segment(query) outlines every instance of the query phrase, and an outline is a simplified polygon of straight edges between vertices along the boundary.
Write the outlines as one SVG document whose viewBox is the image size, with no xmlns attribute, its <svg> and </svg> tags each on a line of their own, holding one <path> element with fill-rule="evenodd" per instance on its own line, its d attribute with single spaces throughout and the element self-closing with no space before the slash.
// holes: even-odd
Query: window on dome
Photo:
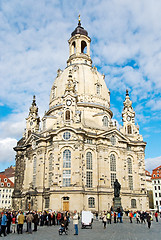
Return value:
<svg viewBox="0 0 161 240">
<path fill-rule="evenodd" d="M 65 113 L 65 120 L 70 120 L 70 111 L 68 109 Z"/>
<path fill-rule="evenodd" d="M 87 53 L 87 45 L 85 41 L 81 41 L 81 53 Z"/>
<path fill-rule="evenodd" d="M 100 85 L 98 84 L 97 83 L 96 88 L 97 94 L 100 95 Z"/>
<path fill-rule="evenodd" d="M 108 118 L 109 117 L 105 116 L 103 118 L 103 126 L 109 127 L 108 126 Z"/>
</svg>

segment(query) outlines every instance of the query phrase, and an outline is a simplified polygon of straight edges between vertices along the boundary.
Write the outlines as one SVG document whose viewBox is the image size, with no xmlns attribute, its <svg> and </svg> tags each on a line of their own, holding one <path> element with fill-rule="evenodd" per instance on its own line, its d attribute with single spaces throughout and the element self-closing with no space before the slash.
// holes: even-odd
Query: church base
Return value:
<svg viewBox="0 0 161 240">
<path fill-rule="evenodd" d="M 119 208 L 122 212 L 123 209 L 121 203 L 121 198 L 119 197 L 114 197 L 113 200 L 113 209 L 114 211 L 118 211 Z"/>
</svg>

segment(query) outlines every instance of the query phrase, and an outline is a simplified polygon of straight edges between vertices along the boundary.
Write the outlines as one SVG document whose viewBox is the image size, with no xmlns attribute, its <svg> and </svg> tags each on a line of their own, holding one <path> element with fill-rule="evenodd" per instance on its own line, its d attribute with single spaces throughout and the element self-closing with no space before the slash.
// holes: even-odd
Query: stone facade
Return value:
<svg viewBox="0 0 161 240">
<path fill-rule="evenodd" d="M 144 153 L 146 145 L 142 137 L 139 133 L 139 128 L 135 123 L 135 115 L 129 95 L 127 90 L 122 114 L 123 122 L 122 128 L 119 131 L 112 119 L 113 114 L 110 108 L 110 92 L 105 83 L 105 76 L 100 74 L 95 66 L 93 68 L 90 53 L 90 39 L 87 32 L 81 25 L 80 20 L 77 27 L 71 35 L 69 42 L 69 58 L 67 61 L 67 66 L 64 71 L 59 69 L 55 80 L 51 89 L 49 108 L 42 119 L 42 129 L 39 128 L 40 121 L 36 104 L 35 97 L 29 111 L 29 115 L 26 119 L 26 129 L 23 138 L 19 141 L 14 149 L 16 152 L 16 167 L 15 186 L 13 200 L 13 204 L 14 208 L 31 209 L 42 210 L 46 209 L 75 211 L 73 209 L 82 210 L 101 211 L 109 209 L 113 204 L 113 184 L 116 178 L 117 178 L 121 185 L 121 200 L 123 209 L 132 209 L 147 210 L 148 206 L 147 191 L 145 181 L 145 174 Z"/>
</svg>

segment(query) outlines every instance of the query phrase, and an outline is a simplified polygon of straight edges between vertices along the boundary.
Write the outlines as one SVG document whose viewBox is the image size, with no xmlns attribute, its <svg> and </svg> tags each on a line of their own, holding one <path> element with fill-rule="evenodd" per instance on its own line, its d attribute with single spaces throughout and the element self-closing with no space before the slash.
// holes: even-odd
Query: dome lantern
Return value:
<svg viewBox="0 0 161 240">
<path fill-rule="evenodd" d="M 69 58 L 67 62 L 68 65 L 78 63 L 82 63 L 90 65 L 92 64 L 92 61 L 90 55 L 90 44 L 91 40 L 89 36 L 88 37 L 88 32 L 81 26 L 80 15 L 79 16 L 78 25 L 75 29 L 71 34 L 71 37 L 68 42 L 69 42 Z"/>
</svg>

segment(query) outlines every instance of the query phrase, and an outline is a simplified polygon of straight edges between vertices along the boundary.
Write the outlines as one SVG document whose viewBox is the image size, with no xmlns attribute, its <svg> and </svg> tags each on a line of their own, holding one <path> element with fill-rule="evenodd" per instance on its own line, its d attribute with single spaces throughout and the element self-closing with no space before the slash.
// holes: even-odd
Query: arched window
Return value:
<svg viewBox="0 0 161 240">
<path fill-rule="evenodd" d="M 128 174 L 132 174 L 132 162 L 131 158 L 129 158 L 127 159 L 128 167 Z"/>
<path fill-rule="evenodd" d="M 86 185 L 88 188 L 92 188 L 93 186 L 93 175 L 92 166 L 93 168 L 92 164 L 93 166 L 92 161 L 92 154 L 91 152 L 87 152 L 86 157 L 86 170 L 87 168 L 86 175 Z"/>
<path fill-rule="evenodd" d="M 33 161 L 33 174 L 36 174 L 36 156 L 34 156 Z"/>
<path fill-rule="evenodd" d="M 35 155 L 33 158 L 33 184 L 34 188 L 36 184 L 36 169 L 37 159 Z"/>
<path fill-rule="evenodd" d="M 114 154 L 111 154 L 110 157 L 110 170 L 112 171 L 116 171 L 116 159 Z"/>
<path fill-rule="evenodd" d="M 91 152 L 87 152 L 86 157 L 86 169 L 91 170 L 92 170 L 92 153 Z"/>
<path fill-rule="evenodd" d="M 68 109 L 65 113 L 65 120 L 70 120 L 70 111 Z"/>
<path fill-rule="evenodd" d="M 95 198 L 93 197 L 89 197 L 88 200 L 88 207 L 91 208 L 95 208 Z"/>
<path fill-rule="evenodd" d="M 107 128 L 108 124 L 108 118 L 109 117 L 105 116 L 103 118 L 103 126 L 106 126 Z"/>
<path fill-rule="evenodd" d="M 136 199 L 131 199 L 131 208 L 136 208 Z"/>
<path fill-rule="evenodd" d="M 53 154 L 51 153 L 49 157 L 49 171 L 52 171 L 52 166 L 53 158 Z"/>
<path fill-rule="evenodd" d="M 87 45 L 85 41 L 81 41 L 81 53 L 87 53 L 86 48 L 87 50 Z"/>
<path fill-rule="evenodd" d="M 128 177 L 129 185 L 129 189 L 132 190 L 133 190 L 133 176 L 129 175 Z"/>
<path fill-rule="evenodd" d="M 127 132 L 128 134 L 132 134 L 132 128 L 129 124 L 127 127 Z"/>
<path fill-rule="evenodd" d="M 75 54 L 76 52 L 76 47 L 75 40 L 72 44 L 72 54 Z"/>
<path fill-rule="evenodd" d="M 65 150 L 63 153 L 63 168 L 71 168 L 71 151 L 69 150 Z"/>
</svg>

